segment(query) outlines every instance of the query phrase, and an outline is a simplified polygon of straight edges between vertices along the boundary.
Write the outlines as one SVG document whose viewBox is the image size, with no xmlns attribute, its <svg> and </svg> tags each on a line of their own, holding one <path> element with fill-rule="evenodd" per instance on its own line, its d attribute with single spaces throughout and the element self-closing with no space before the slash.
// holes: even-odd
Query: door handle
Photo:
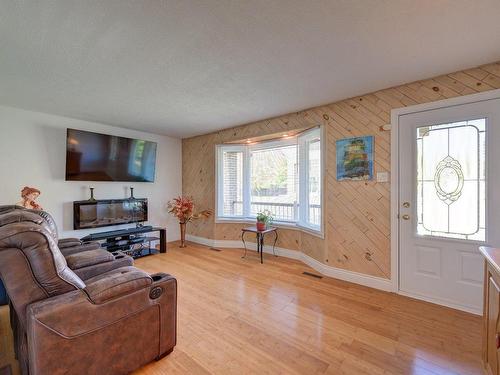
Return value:
<svg viewBox="0 0 500 375">
<path fill-rule="evenodd" d="M 406 214 L 402 216 L 403 220 L 409 220 L 410 218 L 410 216 Z"/>
</svg>

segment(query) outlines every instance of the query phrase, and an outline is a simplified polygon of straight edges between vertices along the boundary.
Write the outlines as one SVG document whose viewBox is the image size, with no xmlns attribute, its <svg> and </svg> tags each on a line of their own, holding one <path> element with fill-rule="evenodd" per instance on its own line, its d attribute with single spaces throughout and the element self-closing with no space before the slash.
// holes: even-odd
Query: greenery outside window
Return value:
<svg viewBox="0 0 500 375">
<path fill-rule="evenodd" d="M 291 138 L 246 145 L 217 145 L 217 176 L 216 180 L 217 200 L 216 214 L 218 219 L 239 221 L 254 219 L 259 211 L 269 210 L 277 223 L 301 226 L 316 232 L 322 232 L 322 155 L 321 128 L 314 128 Z"/>
</svg>

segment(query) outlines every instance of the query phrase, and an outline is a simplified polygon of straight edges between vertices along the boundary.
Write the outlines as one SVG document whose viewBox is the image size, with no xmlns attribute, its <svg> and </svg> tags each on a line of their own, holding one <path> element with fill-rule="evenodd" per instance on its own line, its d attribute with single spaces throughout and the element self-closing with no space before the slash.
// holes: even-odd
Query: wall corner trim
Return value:
<svg viewBox="0 0 500 375">
<path fill-rule="evenodd" d="M 326 276 L 345 281 L 389 292 L 397 292 L 394 288 L 394 284 L 391 280 L 350 271 L 334 267 L 324 264 L 313 258 L 299 251 L 276 247 L 276 255 L 288 258 L 298 260 L 314 269 L 318 272 Z M 242 249 L 242 242 L 237 240 L 215 240 L 191 235 L 187 235 L 186 239 L 192 242 L 211 247 L 219 248 L 238 249 Z M 264 246 L 264 252 L 272 255 L 272 246 Z M 256 243 L 247 243 L 247 249 L 256 250 Z"/>
</svg>

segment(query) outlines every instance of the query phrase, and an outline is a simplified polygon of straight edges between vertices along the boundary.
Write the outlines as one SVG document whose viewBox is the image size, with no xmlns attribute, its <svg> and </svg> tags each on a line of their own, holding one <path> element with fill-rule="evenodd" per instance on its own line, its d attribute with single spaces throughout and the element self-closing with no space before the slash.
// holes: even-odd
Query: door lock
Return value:
<svg viewBox="0 0 500 375">
<path fill-rule="evenodd" d="M 409 220 L 410 218 L 410 216 L 406 214 L 402 216 L 403 220 Z"/>
<path fill-rule="evenodd" d="M 410 203 L 408 202 L 404 202 L 403 205 L 404 208 L 409 208 L 410 207 Z"/>
</svg>

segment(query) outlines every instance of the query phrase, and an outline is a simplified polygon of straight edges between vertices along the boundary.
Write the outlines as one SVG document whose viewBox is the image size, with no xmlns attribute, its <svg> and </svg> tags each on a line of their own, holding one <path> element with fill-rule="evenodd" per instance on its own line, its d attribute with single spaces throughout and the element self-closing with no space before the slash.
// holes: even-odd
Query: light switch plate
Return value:
<svg viewBox="0 0 500 375">
<path fill-rule="evenodd" d="M 389 173 L 387 172 L 377 172 L 376 178 L 377 180 L 377 182 L 389 182 Z"/>
</svg>

